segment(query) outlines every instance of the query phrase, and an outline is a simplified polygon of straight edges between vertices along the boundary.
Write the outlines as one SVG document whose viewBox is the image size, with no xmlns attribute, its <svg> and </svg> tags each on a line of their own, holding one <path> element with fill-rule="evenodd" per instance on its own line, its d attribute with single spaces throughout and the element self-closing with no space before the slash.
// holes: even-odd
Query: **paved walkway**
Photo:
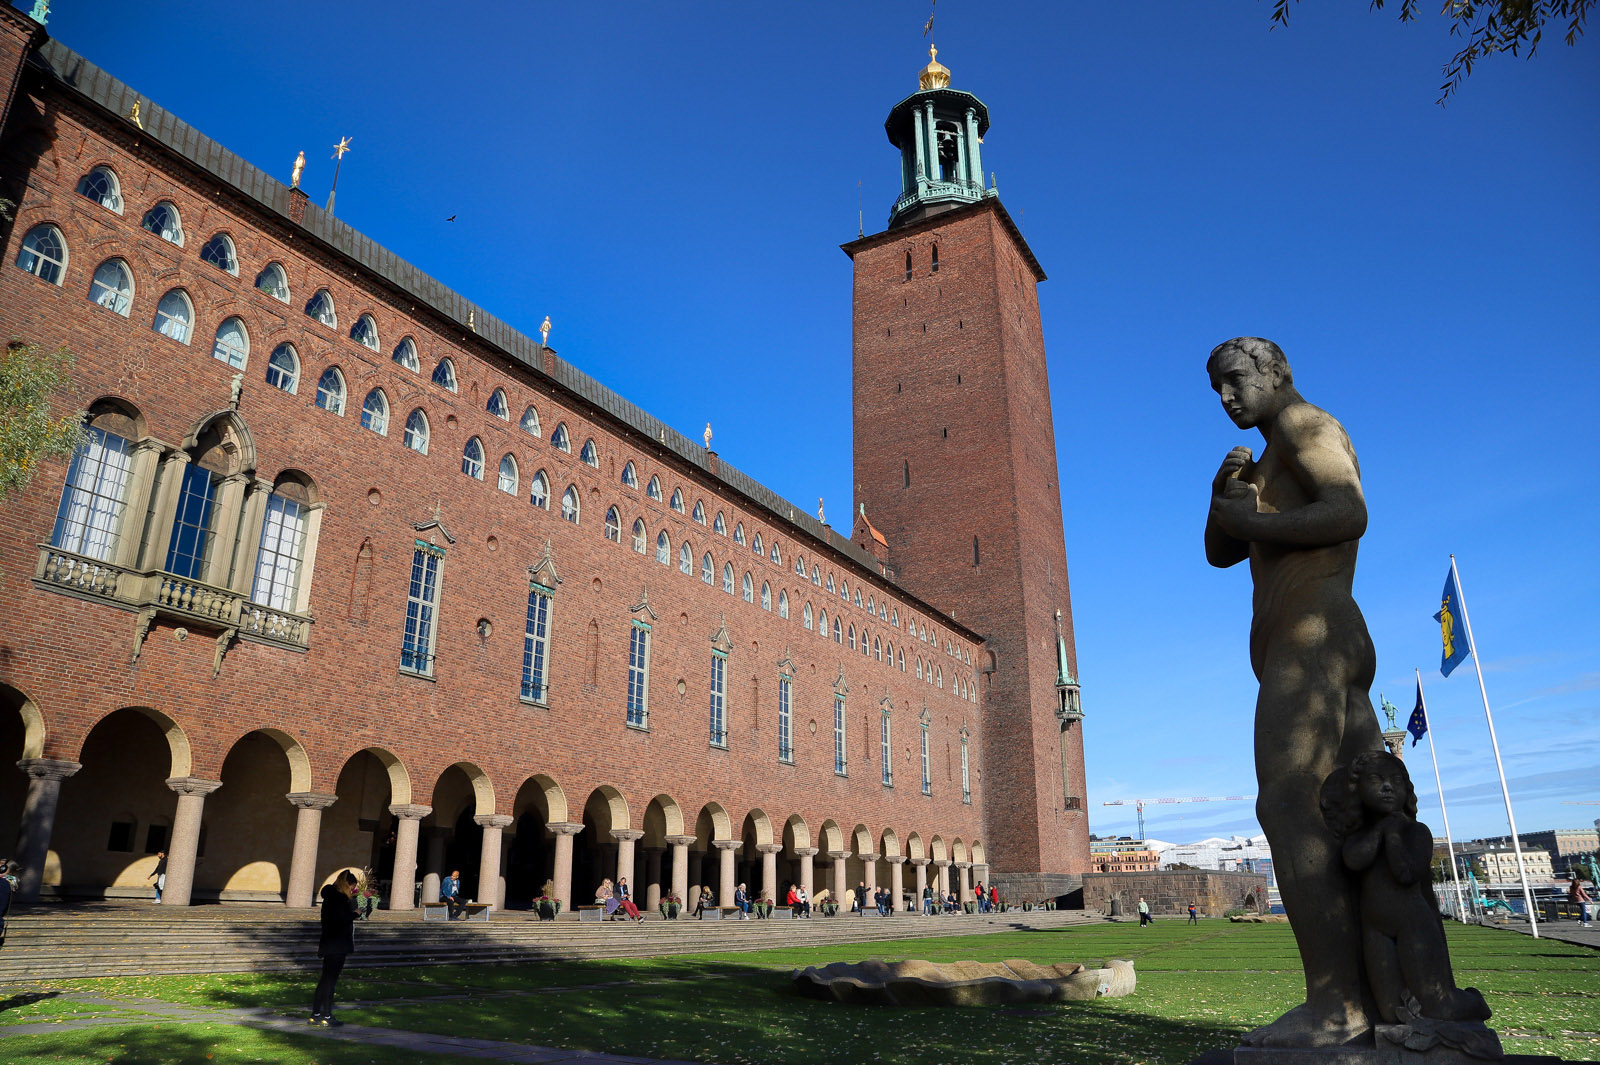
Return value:
<svg viewBox="0 0 1600 1065">
<path fill-rule="evenodd" d="M 1593 948 L 1600 948 L 1600 921 L 1592 921 L 1586 929 L 1579 922 L 1571 920 L 1561 920 L 1553 922 L 1539 921 L 1538 932 L 1540 937 Z M 1532 931 L 1526 922 L 1519 922 L 1502 925 L 1490 924 L 1485 927 L 1499 927 L 1526 935 L 1532 935 Z"/>
</svg>

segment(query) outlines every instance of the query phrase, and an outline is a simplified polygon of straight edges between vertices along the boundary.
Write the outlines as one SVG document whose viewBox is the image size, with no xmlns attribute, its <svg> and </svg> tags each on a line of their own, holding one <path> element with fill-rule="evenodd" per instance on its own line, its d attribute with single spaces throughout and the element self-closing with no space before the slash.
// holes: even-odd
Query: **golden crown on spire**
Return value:
<svg viewBox="0 0 1600 1065">
<path fill-rule="evenodd" d="M 950 84 L 950 70 L 942 64 L 937 61 L 937 46 L 929 46 L 930 63 L 922 69 L 919 75 L 919 85 L 922 90 L 941 88 L 947 88 Z"/>
</svg>

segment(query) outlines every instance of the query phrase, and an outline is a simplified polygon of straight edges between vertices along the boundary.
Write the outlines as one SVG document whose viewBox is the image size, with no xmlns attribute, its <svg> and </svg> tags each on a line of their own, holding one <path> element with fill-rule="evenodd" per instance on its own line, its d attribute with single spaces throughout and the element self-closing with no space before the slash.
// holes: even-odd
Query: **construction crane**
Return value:
<svg viewBox="0 0 1600 1065">
<path fill-rule="evenodd" d="M 1215 802 L 1242 801 L 1254 800 L 1255 796 L 1228 796 L 1226 797 L 1173 797 L 1149 799 L 1116 800 L 1101 803 L 1105 806 L 1121 806 L 1132 805 L 1136 808 L 1139 838 L 1143 841 L 1146 837 L 1144 809 L 1146 804 L 1169 804 Z"/>
</svg>

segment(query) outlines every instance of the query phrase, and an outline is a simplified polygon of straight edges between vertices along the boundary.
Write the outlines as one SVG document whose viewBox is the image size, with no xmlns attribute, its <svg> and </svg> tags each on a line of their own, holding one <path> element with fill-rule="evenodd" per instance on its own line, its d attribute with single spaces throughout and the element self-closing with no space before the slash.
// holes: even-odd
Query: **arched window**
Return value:
<svg viewBox="0 0 1600 1065">
<path fill-rule="evenodd" d="M 420 454 L 427 454 L 430 437 L 430 426 L 425 411 L 416 408 L 408 416 L 403 429 L 403 446 Z"/>
<path fill-rule="evenodd" d="M 898 628 L 899 624 L 898 612 L 897 608 L 893 610 L 890 621 L 893 627 Z"/>
<path fill-rule="evenodd" d="M 580 460 L 590 467 L 598 468 L 598 456 L 596 447 L 592 439 L 587 439 L 580 450 Z"/>
<path fill-rule="evenodd" d="M 826 578 L 826 590 L 831 594 L 836 591 L 834 576 L 830 571 Z"/>
<path fill-rule="evenodd" d="M 247 361 L 250 347 L 248 333 L 242 320 L 237 317 L 229 317 L 222 322 L 217 331 L 214 341 L 212 354 L 214 358 L 236 369 L 242 369 Z"/>
<path fill-rule="evenodd" d="M 413 372 L 420 372 L 420 361 L 415 343 L 410 337 L 405 337 L 398 344 L 391 357 L 393 362 Z"/>
<path fill-rule="evenodd" d="M 168 201 L 160 201 L 145 214 L 141 224 L 144 229 L 175 245 L 182 246 L 185 241 L 178 209 Z"/>
<path fill-rule="evenodd" d="M 722 535 L 726 535 L 727 529 L 723 513 L 719 510 L 715 515 L 713 520 L 712 527 L 714 532 Z"/>
<path fill-rule="evenodd" d="M 806 568 L 803 560 L 803 556 L 796 556 L 795 573 L 803 578 L 806 576 Z"/>
<path fill-rule="evenodd" d="M 370 314 L 364 314 L 358 317 L 349 334 L 351 338 L 370 350 L 379 351 L 379 341 L 376 323 Z"/>
<path fill-rule="evenodd" d="M 200 252 L 200 259 L 232 275 L 238 275 L 238 266 L 237 259 L 233 243 L 230 237 L 224 233 L 218 233 L 208 240 Z"/>
<path fill-rule="evenodd" d="M 519 488 L 519 471 L 514 455 L 507 453 L 501 459 L 498 467 L 497 486 L 501 491 L 514 496 L 518 494 Z"/>
<path fill-rule="evenodd" d="M 487 412 L 502 420 L 509 421 L 509 414 L 510 410 L 504 390 L 497 387 L 491 394 L 486 405 Z"/>
<path fill-rule="evenodd" d="M 722 586 L 725 593 L 731 595 L 735 593 L 735 583 L 734 570 L 730 563 L 725 563 L 722 572 Z"/>
<path fill-rule="evenodd" d="M 692 519 L 696 522 L 703 525 L 706 524 L 706 512 L 702 501 L 697 500 L 692 512 Z"/>
<path fill-rule="evenodd" d="M 883 658 L 883 652 L 881 639 L 874 636 L 872 647 L 873 655 L 876 660 L 881 662 Z"/>
<path fill-rule="evenodd" d="M 771 594 L 770 586 L 767 582 L 763 581 L 761 591 L 761 605 L 763 610 L 770 611 L 772 607 Z"/>
<path fill-rule="evenodd" d="M 804 629 L 810 631 L 813 627 L 813 615 L 811 603 L 807 602 L 803 608 L 802 620 Z"/>
<path fill-rule="evenodd" d="M 868 595 L 866 603 L 866 609 L 869 615 L 872 615 L 876 613 L 876 609 L 874 603 L 874 596 Z"/>
<path fill-rule="evenodd" d="M 833 622 L 833 639 L 835 643 L 842 643 L 842 637 L 840 616 L 836 615 Z"/>
<path fill-rule="evenodd" d="M 16 263 L 18 267 L 52 284 L 61 285 L 67 258 L 66 246 L 59 230 L 51 225 L 39 225 L 30 230 L 23 240 Z"/>
<path fill-rule="evenodd" d="M 132 434 L 132 422 L 118 411 L 98 424 L 85 425 L 82 442 L 72 456 L 51 537 L 52 547 L 104 561 L 111 559 L 117 548 L 127 502 L 133 455 L 133 442 L 126 437 L 109 431 L 113 427 Z M 131 534 L 137 536 L 141 530 L 134 528 Z"/>
<path fill-rule="evenodd" d="M 828 638 L 829 628 L 827 610 L 824 608 L 819 611 L 817 631 L 824 639 Z"/>
<path fill-rule="evenodd" d="M 764 557 L 765 553 L 764 544 L 762 534 L 758 531 L 753 536 L 751 542 L 751 549 L 754 554 Z"/>
<path fill-rule="evenodd" d="M 738 545 L 743 546 L 747 543 L 744 526 L 742 522 L 738 522 L 735 526 L 733 534 L 733 541 Z"/>
<path fill-rule="evenodd" d="M 317 407 L 329 411 L 334 414 L 343 416 L 345 409 L 346 386 L 340 370 L 335 367 L 328 367 L 319 378 L 315 402 Z"/>
<path fill-rule="evenodd" d="M 636 470 L 633 462 L 630 460 L 626 462 L 621 475 L 621 483 L 625 486 L 636 489 L 638 487 Z"/>
<path fill-rule="evenodd" d="M 937 273 L 940 267 L 938 247 L 936 243 L 932 245 L 931 254 L 931 272 Z"/>
<path fill-rule="evenodd" d="M 612 506 L 607 509 L 604 521 L 603 532 L 606 540 L 620 543 L 620 519 L 616 506 Z"/>
<path fill-rule="evenodd" d="M 308 485 L 290 476 L 281 479 L 268 497 L 263 520 L 251 596 L 251 601 L 275 610 L 298 612 L 311 515 L 311 491 Z"/>
<path fill-rule="evenodd" d="M 542 509 L 548 509 L 549 501 L 549 482 L 545 471 L 539 470 L 530 481 L 530 496 L 529 500 L 531 504 Z"/>
<path fill-rule="evenodd" d="M 653 474 L 646 487 L 646 493 L 647 497 L 659 502 L 662 498 L 662 489 L 660 480 L 658 476 Z"/>
<path fill-rule="evenodd" d="M 457 379 L 453 362 L 450 358 L 446 357 L 440 360 L 432 374 L 433 382 L 453 393 L 458 391 Z"/>
<path fill-rule="evenodd" d="M 922 661 L 919 655 L 916 659 L 915 673 L 916 679 L 921 680 L 923 675 Z"/>
<path fill-rule="evenodd" d="M 878 608 L 878 614 L 881 620 L 888 621 L 888 612 L 886 602 L 880 601 Z"/>
<path fill-rule="evenodd" d="M 133 282 L 131 273 L 123 260 L 112 257 L 98 267 L 93 275 L 89 297 L 90 301 L 123 317 L 129 317 L 133 292 Z"/>
<path fill-rule="evenodd" d="M 943 688 L 942 673 L 942 667 L 935 665 L 935 685 L 941 689 Z"/>
<path fill-rule="evenodd" d="M 561 451 L 571 453 L 571 447 L 569 433 L 564 423 L 560 423 L 552 433 L 550 439 L 551 445 Z"/>
<path fill-rule="evenodd" d="M 187 294 L 182 289 L 173 289 L 164 295 L 159 302 L 153 325 L 154 331 L 184 344 L 189 344 L 193 315 L 192 305 Z"/>
<path fill-rule="evenodd" d="M 632 528 L 632 545 L 635 552 L 642 555 L 647 554 L 647 533 L 645 524 L 642 519 L 636 519 Z"/>
<path fill-rule="evenodd" d="M 850 591 L 847 580 L 841 581 L 840 592 L 841 598 L 847 601 L 851 599 Z"/>
<path fill-rule="evenodd" d="M 847 646 L 852 650 L 856 650 L 856 635 L 853 623 L 847 628 Z"/>
<path fill-rule="evenodd" d="M 361 418 L 361 426 L 386 437 L 389 418 L 389 405 L 383 390 L 375 388 L 368 393 L 363 403 Z"/>
<path fill-rule="evenodd" d="M 821 586 L 822 583 L 819 564 L 813 563 L 811 567 L 811 581 L 814 586 Z"/>
<path fill-rule="evenodd" d="M 118 214 L 122 214 L 123 206 L 119 180 L 116 175 L 108 166 L 96 166 L 81 178 L 77 186 L 79 194 Z"/>
<path fill-rule="evenodd" d="M 666 531 L 662 529 L 656 540 L 656 561 L 663 565 L 670 565 L 671 557 L 670 537 Z"/>
<path fill-rule="evenodd" d="M 531 435 L 537 437 L 541 435 L 541 427 L 538 413 L 535 407 L 531 405 L 525 411 L 519 422 L 520 428 Z"/>
<path fill-rule="evenodd" d="M 714 572 L 714 563 L 709 551 L 703 555 L 701 562 L 700 572 L 702 583 L 713 586 L 715 577 Z"/>
<path fill-rule="evenodd" d="M 574 485 L 569 485 L 564 492 L 561 502 L 561 515 L 564 520 L 578 525 L 580 517 L 580 504 L 579 493 Z"/>
<path fill-rule="evenodd" d="M 912 278 L 912 273 L 913 269 L 911 253 L 908 250 L 905 254 L 904 280 L 909 282 Z"/>
<path fill-rule="evenodd" d="M 685 508 L 684 501 L 681 489 L 675 489 L 671 497 L 669 504 L 670 509 L 681 514 L 685 512 Z"/>
<path fill-rule="evenodd" d="M 773 546 L 770 553 L 770 558 L 773 563 L 778 565 L 782 565 L 782 560 L 780 548 L 778 543 L 774 542 Z"/>
<path fill-rule="evenodd" d="M 853 601 L 855 606 L 858 608 L 862 608 L 862 597 L 859 585 L 855 591 Z"/>
<path fill-rule="evenodd" d="M 475 435 L 467 441 L 464 447 L 461 465 L 462 472 L 472 478 L 482 480 L 484 473 L 484 451 L 481 441 Z"/>
<path fill-rule="evenodd" d="M 679 553 L 679 568 L 680 572 L 686 575 L 691 575 L 693 567 L 691 550 L 689 542 L 685 541 L 680 544 Z"/>
<path fill-rule="evenodd" d="M 289 303 L 290 292 L 286 274 L 282 266 L 277 263 L 269 263 L 258 276 L 255 283 L 257 289 L 282 302 Z"/>
<path fill-rule="evenodd" d="M 906 672 L 906 664 L 904 652 L 904 647 L 897 654 L 897 664 L 898 668 L 902 673 Z"/>
<path fill-rule="evenodd" d="M 780 618 L 789 619 L 789 604 L 786 591 L 780 589 L 778 600 L 778 611 Z"/>
<path fill-rule="evenodd" d="M 329 328 L 337 328 L 337 316 L 332 297 L 327 288 L 317 290 L 305 306 L 305 314 Z"/>
<path fill-rule="evenodd" d="M 297 353 L 291 344 L 284 343 L 275 348 L 269 359 L 265 377 L 268 384 L 290 394 L 296 394 L 300 370 L 300 365 Z"/>
</svg>

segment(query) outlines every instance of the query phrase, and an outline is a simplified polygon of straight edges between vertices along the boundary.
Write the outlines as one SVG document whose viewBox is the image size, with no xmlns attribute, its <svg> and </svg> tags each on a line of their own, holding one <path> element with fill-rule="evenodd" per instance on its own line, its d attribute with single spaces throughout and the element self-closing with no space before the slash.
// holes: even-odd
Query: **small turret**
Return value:
<svg viewBox="0 0 1600 1065">
<path fill-rule="evenodd" d="M 919 91 L 894 106 L 884 126 L 890 142 L 902 152 L 902 194 L 891 210 L 890 228 L 992 195 L 985 190 L 980 153 L 981 138 L 990 125 L 986 106 L 972 94 L 950 88 L 951 71 L 937 60 L 937 47 L 930 48 L 930 61 L 919 73 Z"/>
</svg>

